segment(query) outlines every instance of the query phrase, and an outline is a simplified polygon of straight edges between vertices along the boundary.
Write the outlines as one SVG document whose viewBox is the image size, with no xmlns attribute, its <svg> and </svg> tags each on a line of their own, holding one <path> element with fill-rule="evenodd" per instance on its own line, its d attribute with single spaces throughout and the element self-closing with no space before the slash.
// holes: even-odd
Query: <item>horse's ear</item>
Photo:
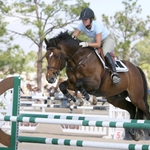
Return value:
<svg viewBox="0 0 150 150">
<path fill-rule="evenodd" d="M 45 44 L 48 45 L 48 40 L 45 38 L 44 37 Z"/>
</svg>

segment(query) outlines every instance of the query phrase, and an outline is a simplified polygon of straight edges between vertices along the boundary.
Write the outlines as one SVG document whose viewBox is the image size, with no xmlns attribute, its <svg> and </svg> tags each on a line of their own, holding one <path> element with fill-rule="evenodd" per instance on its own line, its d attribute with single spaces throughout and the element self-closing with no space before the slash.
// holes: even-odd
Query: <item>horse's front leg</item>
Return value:
<svg viewBox="0 0 150 150">
<path fill-rule="evenodd" d="M 69 93 L 67 89 L 68 89 L 68 86 L 69 86 L 69 89 L 73 89 L 76 90 L 74 85 L 71 84 L 68 85 L 68 82 L 67 81 L 69 80 L 65 81 L 61 83 L 60 83 L 59 87 L 61 92 L 66 96 L 70 104 L 71 105 L 76 104 L 74 105 L 81 106 L 82 106 L 84 102 L 83 101 L 82 99 L 77 100 L 76 98 Z M 70 86 L 72 85 L 72 87 Z"/>
<path fill-rule="evenodd" d="M 91 105 L 96 105 L 97 103 L 97 98 L 95 96 L 91 95 L 89 95 L 83 87 L 84 82 L 82 81 L 84 80 L 78 79 L 76 83 L 76 88 L 79 90 L 77 91 L 81 91 L 79 92 L 82 94 L 83 98 L 87 100 L 89 102 L 90 102 Z"/>
</svg>

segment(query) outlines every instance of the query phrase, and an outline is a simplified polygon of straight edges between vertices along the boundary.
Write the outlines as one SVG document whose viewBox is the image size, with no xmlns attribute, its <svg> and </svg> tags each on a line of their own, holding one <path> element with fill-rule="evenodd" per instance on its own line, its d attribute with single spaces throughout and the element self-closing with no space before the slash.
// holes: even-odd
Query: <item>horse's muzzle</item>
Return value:
<svg viewBox="0 0 150 150">
<path fill-rule="evenodd" d="M 49 84 L 50 82 L 51 84 L 56 82 L 56 77 L 48 77 L 46 78 Z"/>
</svg>

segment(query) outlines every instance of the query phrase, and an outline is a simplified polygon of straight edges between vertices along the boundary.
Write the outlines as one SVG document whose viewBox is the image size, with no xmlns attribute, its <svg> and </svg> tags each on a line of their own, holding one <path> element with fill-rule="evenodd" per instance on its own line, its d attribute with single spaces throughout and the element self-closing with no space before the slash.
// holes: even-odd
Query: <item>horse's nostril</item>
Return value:
<svg viewBox="0 0 150 150">
<path fill-rule="evenodd" d="M 56 78 L 54 77 L 50 77 L 52 78 L 47 78 L 47 81 L 50 83 L 54 83 L 56 80 Z"/>
</svg>

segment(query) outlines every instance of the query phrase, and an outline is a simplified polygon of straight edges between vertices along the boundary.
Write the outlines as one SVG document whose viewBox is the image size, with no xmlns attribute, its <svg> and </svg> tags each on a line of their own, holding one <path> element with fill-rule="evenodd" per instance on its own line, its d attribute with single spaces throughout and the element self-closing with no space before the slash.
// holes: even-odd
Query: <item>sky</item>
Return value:
<svg viewBox="0 0 150 150">
<path fill-rule="evenodd" d="M 94 10 L 95 13 L 98 20 L 102 19 L 101 18 L 101 15 L 104 14 L 108 16 L 112 16 L 116 13 L 114 12 L 121 11 L 124 9 L 124 5 L 122 4 L 122 0 L 93 0 L 91 3 L 91 0 L 85 0 L 85 2 L 90 2 L 90 8 Z M 142 11 L 140 18 L 141 17 L 146 18 L 147 15 L 150 15 L 149 10 L 149 0 L 138 0 L 138 3 L 137 4 L 141 5 Z"/>
<path fill-rule="evenodd" d="M 107 16 L 112 16 L 118 11 L 122 11 L 124 9 L 124 5 L 122 4 L 122 0 L 84 0 L 85 2 L 89 2 L 90 4 L 90 8 L 94 11 L 97 21 L 101 22 L 102 20 L 102 14 L 105 14 Z M 26 38 L 22 38 L 19 36 L 15 36 L 15 39 L 13 43 L 16 44 L 20 45 L 21 48 L 24 49 L 25 53 L 27 53 L 32 50 L 35 50 L 37 53 L 37 46 L 33 44 L 30 40 Z M 141 15 L 139 17 L 146 19 L 146 16 L 149 15 L 150 15 L 149 6 L 149 0 L 138 0 L 138 4 L 141 5 L 142 11 Z M 10 21 L 10 25 L 6 28 L 20 32 L 23 32 L 21 31 L 26 30 L 26 28 L 18 23 L 17 20 L 8 20 Z"/>
</svg>

